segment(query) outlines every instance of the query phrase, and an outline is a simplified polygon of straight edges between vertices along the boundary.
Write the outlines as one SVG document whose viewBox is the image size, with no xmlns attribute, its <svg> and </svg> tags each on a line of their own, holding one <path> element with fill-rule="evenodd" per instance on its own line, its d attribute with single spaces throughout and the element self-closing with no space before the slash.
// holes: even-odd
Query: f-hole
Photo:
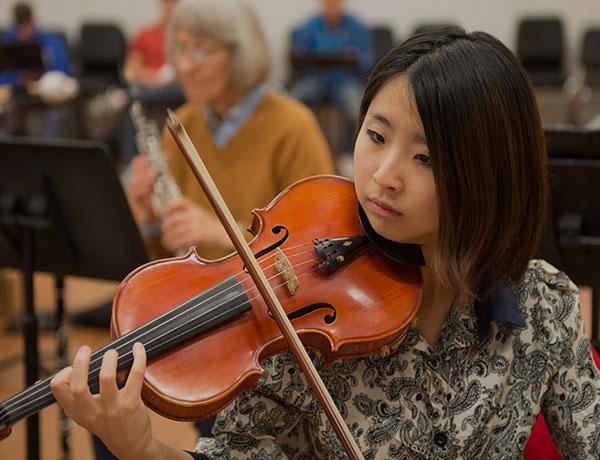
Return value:
<svg viewBox="0 0 600 460">
<path fill-rule="evenodd" d="M 286 242 L 289 236 L 289 231 L 286 226 L 280 225 L 276 225 L 271 230 L 273 234 L 279 234 L 282 230 L 284 233 L 280 239 L 271 245 L 267 247 L 255 254 L 255 258 L 258 260 L 262 256 L 267 254 L 282 245 Z M 244 263 L 242 270 L 246 273 L 249 273 Z"/>
<path fill-rule="evenodd" d="M 316 303 L 298 309 L 294 311 L 287 314 L 287 316 L 290 321 L 294 319 L 299 318 L 320 309 L 324 309 L 330 311 L 323 318 L 324 324 L 331 324 L 335 321 L 337 317 L 337 313 L 335 308 L 331 304 L 325 303 Z M 270 310 L 267 314 L 272 317 Z"/>
</svg>

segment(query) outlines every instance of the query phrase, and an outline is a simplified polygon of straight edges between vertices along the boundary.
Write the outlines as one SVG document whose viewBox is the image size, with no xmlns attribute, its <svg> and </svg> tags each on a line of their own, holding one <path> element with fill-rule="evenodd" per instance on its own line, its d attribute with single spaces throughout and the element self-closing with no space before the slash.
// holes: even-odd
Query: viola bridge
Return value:
<svg viewBox="0 0 600 460">
<path fill-rule="evenodd" d="M 282 276 L 285 281 L 285 284 L 291 296 L 295 294 L 299 286 L 299 281 L 297 276 L 293 268 L 288 259 L 280 248 L 277 248 L 275 254 L 275 263 L 274 265 L 278 273 Z"/>
</svg>

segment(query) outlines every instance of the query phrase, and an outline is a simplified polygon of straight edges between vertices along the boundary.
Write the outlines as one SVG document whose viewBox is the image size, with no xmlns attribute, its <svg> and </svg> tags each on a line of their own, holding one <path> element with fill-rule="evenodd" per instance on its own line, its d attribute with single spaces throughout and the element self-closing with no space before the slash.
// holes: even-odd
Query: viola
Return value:
<svg viewBox="0 0 600 460">
<path fill-rule="evenodd" d="M 97 391 L 102 355 L 110 348 L 118 350 L 118 369 L 125 372 L 132 363 L 132 345 L 138 341 L 144 344 L 149 359 L 142 394 L 147 407 L 171 419 L 192 421 L 215 414 L 245 390 L 254 387 L 264 372 L 259 363 L 262 359 L 286 350 L 286 343 L 237 253 L 215 261 L 202 260 L 192 248 L 185 256 L 153 261 L 134 270 L 121 283 L 113 301 L 110 343 L 92 353 L 88 381 L 93 391 Z M 364 233 L 359 217 L 357 200 L 351 181 L 335 176 L 317 176 L 296 183 L 278 195 L 266 208 L 253 211 L 254 219 L 249 231 L 254 235 L 249 244 L 303 343 L 320 351 L 328 362 L 338 359 L 389 353 L 400 343 L 417 312 L 422 296 L 421 272 L 418 268 L 392 260 L 375 247 Z M 7 436 L 11 425 L 55 402 L 48 377 L 0 404 L 0 436 Z"/>
</svg>

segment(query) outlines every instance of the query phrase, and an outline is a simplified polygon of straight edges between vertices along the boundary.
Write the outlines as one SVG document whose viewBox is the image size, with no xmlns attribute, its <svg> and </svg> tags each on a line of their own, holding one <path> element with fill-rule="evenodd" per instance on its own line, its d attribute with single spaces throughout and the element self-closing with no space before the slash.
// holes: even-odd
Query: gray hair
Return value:
<svg viewBox="0 0 600 460">
<path fill-rule="evenodd" d="M 194 35 L 211 38 L 228 45 L 232 45 L 232 81 L 235 86 L 243 90 L 266 81 L 270 68 L 269 52 L 266 40 L 258 19 L 250 6 L 243 0 L 179 0 L 175 6 L 168 24 L 167 35 L 167 51 L 171 60 L 171 48 L 176 30 L 182 26 Z"/>
</svg>

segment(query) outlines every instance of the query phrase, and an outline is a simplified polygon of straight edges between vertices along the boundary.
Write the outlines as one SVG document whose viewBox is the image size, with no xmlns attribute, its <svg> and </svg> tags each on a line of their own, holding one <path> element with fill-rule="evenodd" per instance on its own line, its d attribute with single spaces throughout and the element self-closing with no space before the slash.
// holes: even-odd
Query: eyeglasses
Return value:
<svg viewBox="0 0 600 460">
<path fill-rule="evenodd" d="M 233 45 L 212 45 L 190 46 L 175 42 L 171 46 L 171 54 L 174 60 L 179 60 L 184 57 L 186 57 L 192 60 L 196 63 L 202 63 L 218 52 L 223 49 L 232 49 Z"/>
</svg>

